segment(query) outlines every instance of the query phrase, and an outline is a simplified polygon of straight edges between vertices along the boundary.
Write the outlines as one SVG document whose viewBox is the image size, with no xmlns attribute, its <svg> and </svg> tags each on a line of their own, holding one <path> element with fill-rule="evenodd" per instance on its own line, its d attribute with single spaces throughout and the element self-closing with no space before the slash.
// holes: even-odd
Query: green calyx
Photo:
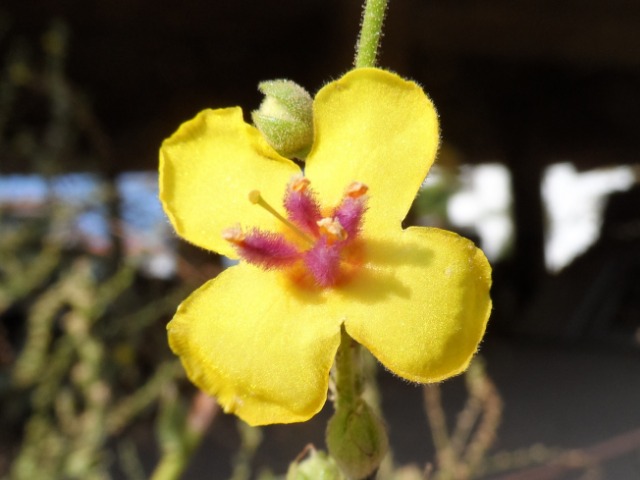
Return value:
<svg viewBox="0 0 640 480">
<path fill-rule="evenodd" d="M 328 423 L 326 438 L 327 445 L 331 456 L 350 479 L 363 479 L 375 472 L 386 454 L 388 447 L 388 440 L 385 427 L 382 422 L 365 401 L 359 398 L 352 405 L 346 408 L 338 408 Z"/>
<path fill-rule="evenodd" d="M 252 120 L 268 142 L 279 154 L 288 158 L 298 158 L 303 160 L 310 150 L 313 140 L 312 98 L 306 90 L 294 82 L 287 80 L 273 80 L 259 83 L 258 89 L 266 96 L 258 110 L 252 111 Z"/>
</svg>

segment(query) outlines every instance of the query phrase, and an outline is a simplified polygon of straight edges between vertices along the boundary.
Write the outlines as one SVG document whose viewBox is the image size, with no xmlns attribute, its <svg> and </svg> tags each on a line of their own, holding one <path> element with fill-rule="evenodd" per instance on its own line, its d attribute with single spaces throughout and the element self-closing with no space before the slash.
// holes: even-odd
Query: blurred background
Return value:
<svg viewBox="0 0 640 480">
<path fill-rule="evenodd" d="M 350 69 L 362 9 L 358 1 L 320 0 L 266 2 L 183 0 L 177 4 L 140 0 L 102 2 L 11 0 L 0 5 L 0 475 L 6 478 L 148 478 L 160 458 L 185 445 L 184 419 L 202 407 L 166 344 L 165 325 L 183 297 L 220 271 L 220 258 L 177 240 L 157 201 L 157 152 L 161 141 L 202 108 L 241 105 L 247 114 L 261 103 L 257 82 L 277 78 L 290 78 L 313 92 Z M 377 374 L 396 464 L 424 466 L 443 453 L 433 424 L 440 408 L 451 431 L 459 427 L 475 398 L 477 422 L 468 431 L 481 453 L 473 475 L 459 471 L 448 478 L 640 478 L 640 68 L 640 3 L 634 0 L 432 0 L 391 0 L 379 64 L 421 84 L 438 107 L 444 145 L 406 223 L 441 226 L 474 238 L 494 264 L 494 310 L 477 369 L 485 388 L 474 391 L 474 379 L 457 378 L 430 391 L 401 381 L 382 371 Z M 315 420 L 301 425 L 268 427 L 257 433 L 238 426 L 233 418 L 213 412 L 183 478 L 252 478 L 267 467 L 281 474 L 308 442 L 321 447 L 330 405 Z"/>
</svg>

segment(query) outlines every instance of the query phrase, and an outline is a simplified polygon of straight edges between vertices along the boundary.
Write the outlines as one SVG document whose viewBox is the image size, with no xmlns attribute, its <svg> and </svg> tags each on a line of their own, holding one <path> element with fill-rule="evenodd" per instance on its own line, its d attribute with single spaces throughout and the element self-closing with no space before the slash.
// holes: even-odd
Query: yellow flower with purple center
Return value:
<svg viewBox="0 0 640 480">
<path fill-rule="evenodd" d="M 341 328 L 366 348 L 388 369 L 406 380 L 423 383 L 439 381 L 465 371 L 483 335 L 490 311 L 491 269 L 483 253 L 468 240 L 448 231 L 425 227 L 402 228 L 401 224 L 435 157 L 440 139 L 437 115 L 431 102 L 418 85 L 378 68 L 356 69 L 320 89 L 313 102 L 314 141 L 303 171 L 296 163 L 279 155 L 254 127 L 244 122 L 241 108 L 206 110 L 184 124 L 160 148 L 160 198 L 177 233 L 191 243 L 240 261 L 201 287 L 182 303 L 168 328 L 170 346 L 181 359 L 190 379 L 200 388 L 217 398 L 223 407 L 253 425 L 305 421 L 318 412 L 326 402 L 330 371 L 341 338 Z"/>
</svg>

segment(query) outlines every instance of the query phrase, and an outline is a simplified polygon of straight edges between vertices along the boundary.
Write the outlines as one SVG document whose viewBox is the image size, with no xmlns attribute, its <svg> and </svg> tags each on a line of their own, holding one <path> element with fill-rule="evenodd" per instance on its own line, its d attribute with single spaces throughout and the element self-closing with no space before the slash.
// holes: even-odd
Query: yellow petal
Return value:
<svg viewBox="0 0 640 480">
<path fill-rule="evenodd" d="M 314 101 L 314 146 L 306 161 L 306 174 L 325 205 L 334 205 L 338 203 L 346 187 L 354 180 L 369 185 L 369 211 L 365 218 L 365 230 L 399 228 L 419 188 L 435 158 L 439 142 L 439 130 L 436 112 L 432 103 L 419 86 L 385 70 L 367 69 L 355 69 L 320 90 Z"/>
<path fill-rule="evenodd" d="M 483 253 L 470 241 L 451 232 L 438 229 L 414 227 L 403 231 L 401 235 L 389 241 L 371 241 L 367 246 L 369 262 L 354 281 L 344 288 L 342 300 L 347 318 L 345 324 L 348 334 L 369 349 L 389 370 L 406 379 L 422 383 L 438 381 L 465 371 L 483 335 L 491 308 L 489 293 L 491 281 L 491 269 Z"/>
<path fill-rule="evenodd" d="M 281 205 L 285 186 L 292 176 L 300 172 L 298 167 L 291 161 L 278 155 L 266 142 L 255 128 L 244 122 L 241 108 L 235 108 L 202 111 L 193 119 L 181 125 L 177 131 L 162 144 L 160 151 L 160 198 L 165 210 L 178 234 L 195 245 L 235 258 L 235 251 L 221 236 L 221 231 L 240 222 L 243 226 L 258 227 L 271 230 L 276 229 L 276 219 L 261 208 L 249 202 L 248 195 L 251 190 L 260 190 L 264 199 L 275 206 Z"/>
<path fill-rule="evenodd" d="M 340 320 L 327 315 L 323 291 L 316 293 L 292 290 L 291 284 L 276 272 L 265 272 L 248 265 L 241 265 L 231 268 L 203 286 L 182 303 L 168 327 L 170 347 L 180 356 L 189 377 L 199 388 L 216 397 L 227 412 L 233 412 L 249 424 L 256 425 L 305 421 L 318 412 L 326 401 L 329 374 L 340 339 Z"/>
</svg>

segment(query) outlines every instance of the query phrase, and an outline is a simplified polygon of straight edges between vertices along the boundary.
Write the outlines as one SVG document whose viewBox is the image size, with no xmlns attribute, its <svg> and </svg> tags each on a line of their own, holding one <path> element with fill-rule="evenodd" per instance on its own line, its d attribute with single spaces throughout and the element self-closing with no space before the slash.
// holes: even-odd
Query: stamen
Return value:
<svg viewBox="0 0 640 480">
<path fill-rule="evenodd" d="M 288 184 L 283 203 L 287 218 L 305 233 L 315 239 L 318 234 L 318 227 L 316 222 L 322 218 L 322 215 L 314 194 L 310 186 L 310 181 L 301 175 L 295 175 Z"/>
<path fill-rule="evenodd" d="M 320 220 L 317 223 L 321 234 L 325 235 L 329 244 L 332 244 L 338 241 L 344 241 L 347 237 L 347 233 L 340 223 L 338 219 L 334 217 L 332 218 L 327 217 Z"/>
<path fill-rule="evenodd" d="M 305 192 L 310 184 L 310 181 L 306 178 L 301 175 L 295 175 L 291 180 L 290 185 L 290 189 L 296 192 Z"/>
<path fill-rule="evenodd" d="M 223 231 L 223 237 L 231 243 L 240 257 L 247 262 L 265 269 L 282 268 L 293 264 L 298 261 L 301 257 L 300 253 L 296 245 L 288 241 L 283 234 L 261 231 L 255 228 L 249 231 L 242 232 L 239 227 L 233 227 Z"/>
<path fill-rule="evenodd" d="M 340 253 L 341 247 L 338 245 L 330 245 L 327 238 L 323 236 L 313 248 L 304 253 L 304 262 L 316 284 L 322 287 L 329 287 L 335 284 L 339 277 L 340 273 L 340 266 L 341 258 Z"/>
<path fill-rule="evenodd" d="M 258 190 L 254 190 L 249 193 L 249 199 L 251 203 L 256 204 L 262 207 L 282 222 L 289 228 L 297 235 L 309 244 L 313 244 L 313 240 L 296 227 L 296 226 L 280 214 L 272 207 L 265 201 Z"/>
<path fill-rule="evenodd" d="M 343 279 L 350 277 L 353 271 L 361 262 L 360 243 L 358 239 L 367 207 L 368 187 L 360 182 L 352 182 L 345 190 L 340 204 L 323 214 L 309 180 L 300 174 L 291 179 L 286 188 L 283 204 L 284 212 L 280 213 L 266 202 L 258 190 L 254 190 L 249 193 L 249 199 L 252 204 L 260 206 L 276 218 L 292 232 L 304 241 L 306 245 L 292 240 L 288 233 L 265 231 L 255 228 L 244 231 L 239 223 L 222 231 L 222 237 L 231 244 L 241 260 L 267 270 L 278 269 L 287 269 L 294 281 L 311 282 L 322 289 L 334 286 Z"/>
<path fill-rule="evenodd" d="M 345 195 L 352 198 L 358 198 L 364 195 L 368 192 L 368 186 L 361 182 L 354 181 L 349 185 L 345 191 Z"/>
<path fill-rule="evenodd" d="M 351 242 L 357 237 L 361 229 L 364 214 L 366 209 L 368 186 L 361 182 L 353 181 L 345 190 L 345 194 L 339 206 L 334 211 L 332 215 L 337 219 L 346 231 Z"/>
<path fill-rule="evenodd" d="M 227 228 L 222 231 L 222 235 L 223 239 L 237 246 L 243 246 L 246 236 L 239 225 L 235 225 L 235 226 Z"/>
</svg>

